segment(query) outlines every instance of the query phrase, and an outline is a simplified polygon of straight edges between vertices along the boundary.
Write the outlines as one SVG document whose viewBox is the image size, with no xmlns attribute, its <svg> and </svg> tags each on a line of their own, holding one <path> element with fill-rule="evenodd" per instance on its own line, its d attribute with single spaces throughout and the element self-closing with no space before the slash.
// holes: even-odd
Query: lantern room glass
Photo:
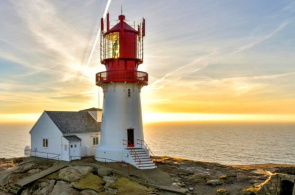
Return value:
<svg viewBox="0 0 295 195">
<path fill-rule="evenodd" d="M 105 40 L 105 57 L 106 59 L 111 58 L 119 58 L 120 56 L 120 47 L 119 36 L 119 32 L 113 32 L 115 33 L 110 33 L 106 35 Z"/>
</svg>

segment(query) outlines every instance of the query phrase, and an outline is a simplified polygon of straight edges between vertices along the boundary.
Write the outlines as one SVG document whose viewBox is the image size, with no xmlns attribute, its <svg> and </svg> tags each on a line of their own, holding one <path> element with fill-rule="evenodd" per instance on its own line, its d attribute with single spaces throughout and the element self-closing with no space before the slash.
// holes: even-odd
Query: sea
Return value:
<svg viewBox="0 0 295 195">
<path fill-rule="evenodd" d="M 216 162 L 229 165 L 256 164 L 268 163 L 285 164 L 295 164 L 295 123 L 273 123 L 227 122 L 164 122 L 160 123 L 150 123 L 144 124 L 144 131 L 145 141 L 155 155 L 160 156 L 170 156 L 201 161 Z M 0 126 L 0 158 L 8 158 L 24 156 L 24 147 L 30 145 L 30 136 L 29 132 L 33 125 L 33 123 L 2 124 Z"/>
</svg>

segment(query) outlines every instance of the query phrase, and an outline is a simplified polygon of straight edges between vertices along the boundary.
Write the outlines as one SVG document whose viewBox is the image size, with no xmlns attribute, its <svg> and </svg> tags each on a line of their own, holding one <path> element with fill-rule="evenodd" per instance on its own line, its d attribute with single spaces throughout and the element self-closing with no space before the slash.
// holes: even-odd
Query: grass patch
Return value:
<svg viewBox="0 0 295 195">
<path fill-rule="evenodd" d="M 131 181 L 128 179 L 124 177 L 123 177 L 119 179 L 114 183 L 110 185 L 111 188 L 115 188 L 118 189 L 118 194 L 127 195 L 142 195 L 149 194 L 150 190 L 146 187 L 136 182 Z"/>
<path fill-rule="evenodd" d="M 99 177 L 93 174 L 94 173 L 90 173 L 86 175 L 86 177 L 80 179 L 80 181 L 76 184 L 73 186 L 77 189 L 82 190 L 88 189 L 93 190 L 97 192 L 99 192 L 103 186 L 105 182 Z"/>
</svg>

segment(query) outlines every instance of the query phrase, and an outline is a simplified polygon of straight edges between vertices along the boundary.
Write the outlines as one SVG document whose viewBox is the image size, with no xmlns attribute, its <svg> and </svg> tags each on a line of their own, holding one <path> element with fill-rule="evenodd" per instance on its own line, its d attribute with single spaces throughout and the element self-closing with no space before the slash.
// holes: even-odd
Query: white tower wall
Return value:
<svg viewBox="0 0 295 195">
<path fill-rule="evenodd" d="M 139 140 L 143 140 L 143 130 L 142 123 L 141 106 L 140 93 L 141 85 L 137 83 L 131 83 L 115 82 L 113 83 L 107 83 L 103 84 L 104 97 L 103 106 L 102 122 L 101 135 L 100 145 L 96 148 L 95 153 L 96 160 L 101 161 L 109 161 L 113 160 L 120 161 L 127 161 L 126 156 L 127 141 L 122 141 L 128 139 L 127 134 L 127 129 L 134 129 L 134 148 L 143 148 Z"/>
</svg>

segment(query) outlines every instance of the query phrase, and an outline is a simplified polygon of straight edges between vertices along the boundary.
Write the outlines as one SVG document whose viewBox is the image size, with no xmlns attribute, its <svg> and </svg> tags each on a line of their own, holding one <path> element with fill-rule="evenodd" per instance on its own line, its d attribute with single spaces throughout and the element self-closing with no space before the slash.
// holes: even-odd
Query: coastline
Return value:
<svg viewBox="0 0 295 195">
<path fill-rule="evenodd" d="M 282 186 L 278 181 L 285 181 L 295 179 L 295 165 L 281 164 L 228 165 L 223 165 L 218 163 L 198 161 L 172 157 L 162 156 L 153 158 L 158 168 L 151 170 L 139 170 L 134 167 L 124 163 L 106 163 L 98 162 L 90 157 L 77 161 L 67 162 L 62 162 L 34 157 L 20 158 L 0 159 L 0 180 L 1 194 L 11 193 L 14 189 L 20 194 L 58 194 L 63 188 L 67 194 L 168 194 L 254 194 L 258 194 L 275 193 L 281 190 Z M 19 190 L 16 184 L 29 178 L 45 172 L 57 166 L 61 168 L 33 181 L 23 186 Z M 93 183 L 89 186 L 89 179 Z"/>
</svg>

